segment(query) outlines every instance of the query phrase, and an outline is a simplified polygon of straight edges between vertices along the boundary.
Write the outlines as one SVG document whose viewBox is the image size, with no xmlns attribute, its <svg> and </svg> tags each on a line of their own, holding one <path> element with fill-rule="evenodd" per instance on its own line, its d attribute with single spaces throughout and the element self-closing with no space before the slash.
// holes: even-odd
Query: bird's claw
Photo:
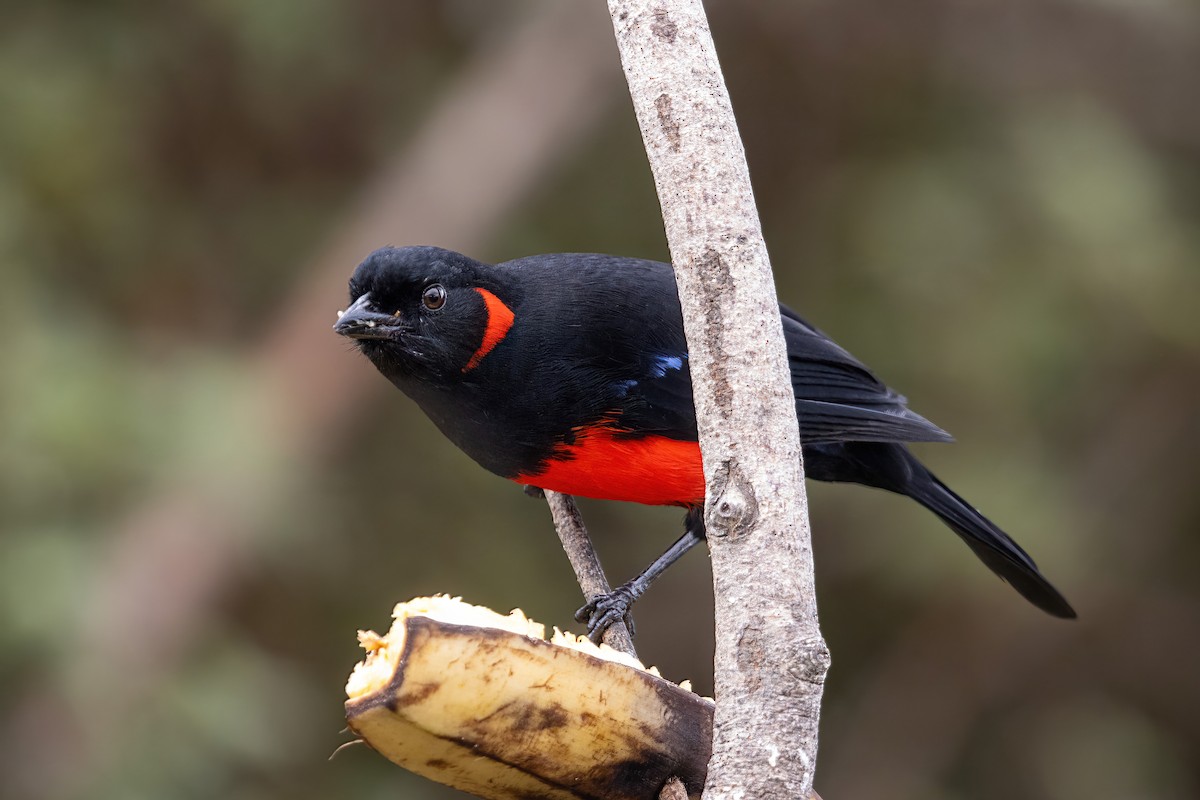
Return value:
<svg viewBox="0 0 1200 800">
<path fill-rule="evenodd" d="M 626 584 L 607 594 L 596 597 L 576 611 L 574 617 L 579 622 L 585 622 L 588 629 L 588 638 L 594 643 L 599 644 L 606 630 L 619 621 L 623 621 L 631 636 L 635 633 L 635 628 L 630 608 L 638 597 Z"/>
</svg>

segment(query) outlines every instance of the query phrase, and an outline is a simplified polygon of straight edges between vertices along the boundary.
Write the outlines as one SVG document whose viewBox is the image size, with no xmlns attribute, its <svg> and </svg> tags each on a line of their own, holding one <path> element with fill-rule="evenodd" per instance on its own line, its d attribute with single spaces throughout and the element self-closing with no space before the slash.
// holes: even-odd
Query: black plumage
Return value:
<svg viewBox="0 0 1200 800">
<path fill-rule="evenodd" d="M 366 356 L 398 387 L 411 396 L 451 440 L 484 467 L 504 477 L 557 490 L 553 476 L 570 472 L 576 494 L 698 507 L 703 491 L 663 485 L 663 497 L 649 500 L 624 488 L 627 475 L 583 447 L 597 431 L 623 442 L 630 454 L 637 443 L 695 443 L 697 435 L 688 357 L 673 272 L 667 263 L 594 254 L 537 255 L 492 266 L 437 247 L 378 249 L 359 266 L 350 282 L 352 307 L 335 328 L 357 340 Z M 1039 608 L 1059 617 L 1074 617 L 1074 611 L 1012 539 L 930 473 L 906 447 L 907 442 L 950 441 L 948 433 L 909 409 L 905 398 L 886 386 L 867 367 L 789 308 L 780 307 L 807 475 L 815 480 L 858 483 L 908 496 L 938 515 L 986 565 Z M 678 460 L 693 451 L 667 446 L 654 450 Z M 445 295 L 440 306 L 429 308 L 427 294 L 435 286 Z M 694 464 L 663 464 L 673 469 L 699 470 L 698 448 Z M 693 541 L 702 536 L 697 514 L 691 513 Z M 502 331 L 496 315 L 505 315 L 509 325 Z M 640 583 L 629 602 L 645 589 Z"/>
</svg>

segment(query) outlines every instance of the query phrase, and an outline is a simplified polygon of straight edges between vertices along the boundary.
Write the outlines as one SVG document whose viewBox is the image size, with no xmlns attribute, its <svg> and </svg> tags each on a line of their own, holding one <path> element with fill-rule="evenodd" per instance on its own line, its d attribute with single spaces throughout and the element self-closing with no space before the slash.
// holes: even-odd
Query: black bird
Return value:
<svg viewBox="0 0 1200 800">
<path fill-rule="evenodd" d="M 686 345 L 674 275 L 668 263 L 595 254 L 558 254 L 527 257 L 492 266 L 437 247 L 387 247 L 370 254 L 349 279 L 350 308 L 340 314 L 334 330 L 352 339 L 385 377 L 414 400 L 452 442 L 489 471 L 519 483 L 586 497 L 688 508 L 684 536 L 637 578 L 579 611 L 594 638 L 624 614 L 656 576 L 704 537 L 702 513 L 704 487 Z M 908 496 L 935 513 L 994 572 L 1033 604 L 1056 617 L 1073 618 L 1076 613 L 1018 544 L 933 475 L 912 454 L 904 443 L 952 440 L 945 431 L 908 409 L 905 398 L 882 383 L 868 368 L 789 308 L 780 307 L 800 428 L 806 475 L 816 480 L 856 483 Z"/>
</svg>

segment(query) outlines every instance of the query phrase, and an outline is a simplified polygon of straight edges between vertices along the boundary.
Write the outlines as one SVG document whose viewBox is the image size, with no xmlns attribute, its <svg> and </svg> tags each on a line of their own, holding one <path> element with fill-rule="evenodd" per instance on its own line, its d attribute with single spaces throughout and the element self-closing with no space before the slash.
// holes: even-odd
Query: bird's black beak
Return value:
<svg viewBox="0 0 1200 800">
<path fill-rule="evenodd" d="M 392 339 L 399 324 L 399 318 L 376 311 L 371 304 L 370 293 L 365 293 L 358 298 L 344 311 L 338 312 L 338 320 L 333 327 L 336 333 L 354 339 Z"/>
</svg>

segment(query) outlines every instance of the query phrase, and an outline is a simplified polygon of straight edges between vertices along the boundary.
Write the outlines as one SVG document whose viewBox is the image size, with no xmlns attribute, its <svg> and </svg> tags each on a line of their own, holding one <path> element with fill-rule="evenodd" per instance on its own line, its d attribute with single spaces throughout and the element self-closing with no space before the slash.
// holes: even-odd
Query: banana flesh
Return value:
<svg viewBox="0 0 1200 800">
<path fill-rule="evenodd" d="M 566 633 L 546 642 L 543 627 L 517 611 L 506 617 L 449 597 L 417 598 L 396 607 L 394 624 L 386 636 L 360 631 L 359 639 L 368 653 L 347 682 L 347 719 L 351 730 L 384 756 L 415 773 L 486 799 L 655 798 L 670 776 L 679 776 L 691 797 L 700 796 L 711 747 L 713 703 L 644 669 L 633 658 Z"/>
</svg>

